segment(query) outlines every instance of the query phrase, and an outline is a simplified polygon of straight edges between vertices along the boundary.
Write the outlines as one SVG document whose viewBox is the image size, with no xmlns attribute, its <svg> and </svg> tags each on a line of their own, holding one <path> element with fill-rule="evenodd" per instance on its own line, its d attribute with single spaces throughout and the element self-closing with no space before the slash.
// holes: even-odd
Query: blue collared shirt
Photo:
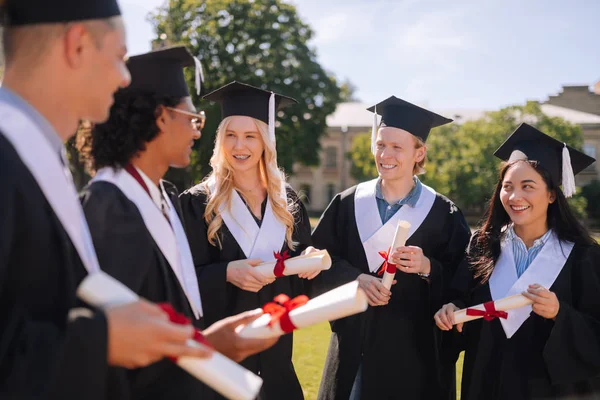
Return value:
<svg viewBox="0 0 600 400">
<path fill-rule="evenodd" d="M 516 267 L 516 271 L 519 278 L 524 273 L 539 253 L 552 234 L 552 230 L 548 230 L 543 236 L 535 240 L 532 246 L 528 249 L 520 237 L 515 233 L 512 224 L 506 231 L 507 239 L 512 242 L 512 248 L 514 255 L 514 259 Z"/>
<path fill-rule="evenodd" d="M 48 142 L 60 158 L 63 165 L 68 165 L 66 159 L 66 155 L 63 141 L 49 121 L 24 99 L 9 89 L 4 87 L 0 87 L 0 102 L 5 102 L 15 107 L 28 116 L 38 127 Z"/>
<path fill-rule="evenodd" d="M 384 198 L 381 186 L 381 179 L 379 179 L 376 185 L 376 192 L 375 194 L 379 213 L 383 224 L 387 222 L 404 204 L 414 208 L 421 195 L 422 189 L 422 184 L 418 178 L 415 175 L 413 178 L 415 185 L 405 198 L 401 199 L 394 203 L 390 204 Z"/>
</svg>

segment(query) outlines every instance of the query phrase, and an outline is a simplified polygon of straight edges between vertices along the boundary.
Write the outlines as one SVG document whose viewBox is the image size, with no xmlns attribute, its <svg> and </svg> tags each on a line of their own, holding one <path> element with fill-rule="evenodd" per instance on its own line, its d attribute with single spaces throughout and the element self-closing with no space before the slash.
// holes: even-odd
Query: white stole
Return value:
<svg viewBox="0 0 600 400">
<path fill-rule="evenodd" d="M 93 273 L 100 270 L 99 265 L 85 216 L 69 171 L 60 161 L 59 156 L 35 123 L 19 109 L 9 104 L 0 102 L 0 130 L 13 146 L 21 159 L 33 176 L 63 227 L 67 233 L 88 273 Z"/>
<path fill-rule="evenodd" d="M 236 190 L 232 190 L 232 197 L 230 206 L 223 204 L 219 207 L 219 212 L 225 224 L 248 259 L 260 259 L 264 262 L 271 262 L 275 261 L 274 252 L 280 252 L 284 243 L 286 235 L 286 228 L 284 224 L 278 220 L 273 211 L 271 203 L 268 197 L 265 211 L 260 228 L 248 208 Z M 216 183 L 213 176 L 206 183 L 212 196 L 215 193 Z"/>
<path fill-rule="evenodd" d="M 144 221 L 145 225 L 175 274 L 197 319 L 203 315 L 202 305 L 199 290 L 197 277 L 188 241 L 182 224 L 173 205 L 161 186 L 161 190 L 169 206 L 169 218 L 171 225 L 146 191 L 128 172 L 123 169 L 115 170 L 111 168 L 101 168 L 90 182 L 105 181 L 111 183 L 118 187 L 125 195 L 130 200 L 136 205 Z"/>
<path fill-rule="evenodd" d="M 355 206 L 355 217 L 358 230 L 370 271 L 374 272 L 379 269 L 384 260 L 379 254 L 379 251 L 387 250 L 392 243 L 396 229 L 398 221 L 407 220 L 411 225 L 407 239 L 419 228 L 429 213 L 435 201 L 436 193 L 432 188 L 422 184 L 422 192 L 414 208 L 407 205 L 401 207 L 386 223 L 382 224 L 376 200 L 376 187 L 378 179 L 374 179 L 357 185 L 354 202 Z"/>
<path fill-rule="evenodd" d="M 574 244 L 570 242 L 561 242 L 553 232 L 539 253 L 521 276 L 517 276 L 514 254 L 510 240 L 506 238 L 501 242 L 501 253 L 496 263 L 489 282 L 491 296 L 494 301 L 527 291 L 529 285 L 537 283 L 548 289 L 551 287 L 565 264 L 573 248 Z M 507 319 L 499 319 L 506 335 L 509 340 L 529 317 L 533 307 L 529 305 L 518 309 L 510 310 Z"/>
</svg>

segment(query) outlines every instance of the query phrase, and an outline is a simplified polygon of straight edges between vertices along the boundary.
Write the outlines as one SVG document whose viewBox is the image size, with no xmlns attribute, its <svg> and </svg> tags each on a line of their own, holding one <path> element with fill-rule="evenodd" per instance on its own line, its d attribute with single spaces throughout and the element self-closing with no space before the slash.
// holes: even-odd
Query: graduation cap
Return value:
<svg viewBox="0 0 600 400">
<path fill-rule="evenodd" d="M 2 10 L 2 23 L 6 26 L 14 26 L 29 25 L 49 23 L 61 23 L 86 20 L 103 19 L 121 15 L 117 0 L 56 0 L 52 1 L 44 0 L 5 0 L 0 2 Z"/>
<path fill-rule="evenodd" d="M 377 131 L 377 116 L 379 113 L 382 117 L 381 123 L 387 126 L 398 128 L 406 131 L 426 141 L 430 131 L 432 128 L 452 122 L 453 120 L 449 119 L 399 98 L 392 96 L 366 110 L 374 113 L 372 132 L 372 152 L 375 153 L 375 146 Z"/>
<path fill-rule="evenodd" d="M 203 98 L 211 101 L 220 103 L 222 110 L 222 118 L 233 116 L 248 116 L 265 122 L 269 127 L 269 139 L 275 144 L 275 114 L 277 110 L 292 104 L 297 103 L 295 99 L 239 82 L 234 81 L 204 96 Z"/>
<path fill-rule="evenodd" d="M 131 83 L 128 88 L 143 91 L 181 98 L 189 96 L 189 90 L 185 78 L 183 70 L 184 67 L 195 66 L 195 77 L 196 91 L 199 96 L 203 79 L 202 67 L 199 60 L 190 53 L 188 49 L 183 46 L 179 46 L 155 51 L 130 57 L 127 61 L 127 66 L 131 75 Z"/>
<path fill-rule="evenodd" d="M 494 155 L 502 160 L 510 162 L 521 160 L 527 160 L 536 161 L 548 171 L 555 183 L 562 184 L 565 197 L 571 197 L 576 191 L 574 176 L 593 163 L 595 159 L 549 136 L 526 123 L 522 123 L 500 147 L 495 151 Z"/>
</svg>

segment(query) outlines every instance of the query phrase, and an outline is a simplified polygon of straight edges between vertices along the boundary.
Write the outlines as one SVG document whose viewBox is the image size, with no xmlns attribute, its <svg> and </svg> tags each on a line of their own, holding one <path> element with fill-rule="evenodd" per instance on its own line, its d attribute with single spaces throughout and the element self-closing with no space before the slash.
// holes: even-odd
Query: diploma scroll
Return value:
<svg viewBox="0 0 600 400">
<path fill-rule="evenodd" d="M 398 222 L 396 231 L 394 237 L 392 245 L 389 250 L 388 258 L 396 248 L 404 246 L 408 237 L 409 232 L 411 225 L 409 222 L 402 220 Z M 382 282 L 385 287 L 389 290 L 391 287 L 395 276 L 396 270 L 395 266 L 391 268 L 385 268 L 383 274 Z"/>
<path fill-rule="evenodd" d="M 332 263 L 331 258 L 327 250 L 319 250 L 321 251 L 286 259 L 284 262 L 285 267 L 282 273 L 286 276 L 309 272 L 326 270 L 330 268 Z M 266 262 L 258 265 L 254 268 L 260 271 L 265 277 L 276 278 L 275 269 L 277 262 Z"/>
<path fill-rule="evenodd" d="M 475 306 L 460 310 L 454 312 L 454 316 L 455 324 L 467 322 L 481 318 L 492 319 L 497 317 L 499 312 L 507 312 L 507 311 L 519 308 L 524 307 L 533 303 L 533 301 L 520 294 L 510 296 L 493 302 L 494 311 L 490 312 L 483 303 Z M 480 311 L 475 315 L 468 315 L 467 309 Z"/>
<path fill-rule="evenodd" d="M 290 321 L 296 329 L 307 327 L 319 323 L 338 319 L 362 312 L 366 310 L 368 306 L 366 294 L 358 286 L 358 281 L 353 281 L 323 294 L 310 300 L 305 304 L 290 311 L 288 315 Z M 246 326 L 239 332 L 240 336 L 248 338 L 268 338 L 280 336 L 286 333 L 282 328 L 279 321 L 272 321 L 272 316 L 267 313 Z"/>
<path fill-rule="evenodd" d="M 250 400 L 255 399 L 262 385 L 262 379 L 228 358 L 217 352 L 213 352 L 212 357 L 204 359 L 191 357 L 179 357 L 176 362 L 180 367 L 230 400 Z M 140 298 L 127 287 L 117 280 L 101 271 L 87 276 L 77 290 L 78 297 L 90 304 L 102 308 L 108 308 L 135 302 Z M 196 346 L 203 346 L 195 341 L 190 339 L 187 345 Z"/>
</svg>

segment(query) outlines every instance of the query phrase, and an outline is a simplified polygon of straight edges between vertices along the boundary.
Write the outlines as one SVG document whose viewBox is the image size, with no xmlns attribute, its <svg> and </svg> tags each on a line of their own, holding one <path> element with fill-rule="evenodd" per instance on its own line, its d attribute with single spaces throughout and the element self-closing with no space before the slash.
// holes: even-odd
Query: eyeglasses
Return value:
<svg viewBox="0 0 600 400">
<path fill-rule="evenodd" d="M 199 113 L 194 113 L 172 107 L 166 107 L 168 110 L 176 112 L 185 115 L 195 117 L 190 120 L 193 128 L 199 131 L 204 127 L 206 119 L 206 116 L 204 111 L 200 111 Z"/>
</svg>

